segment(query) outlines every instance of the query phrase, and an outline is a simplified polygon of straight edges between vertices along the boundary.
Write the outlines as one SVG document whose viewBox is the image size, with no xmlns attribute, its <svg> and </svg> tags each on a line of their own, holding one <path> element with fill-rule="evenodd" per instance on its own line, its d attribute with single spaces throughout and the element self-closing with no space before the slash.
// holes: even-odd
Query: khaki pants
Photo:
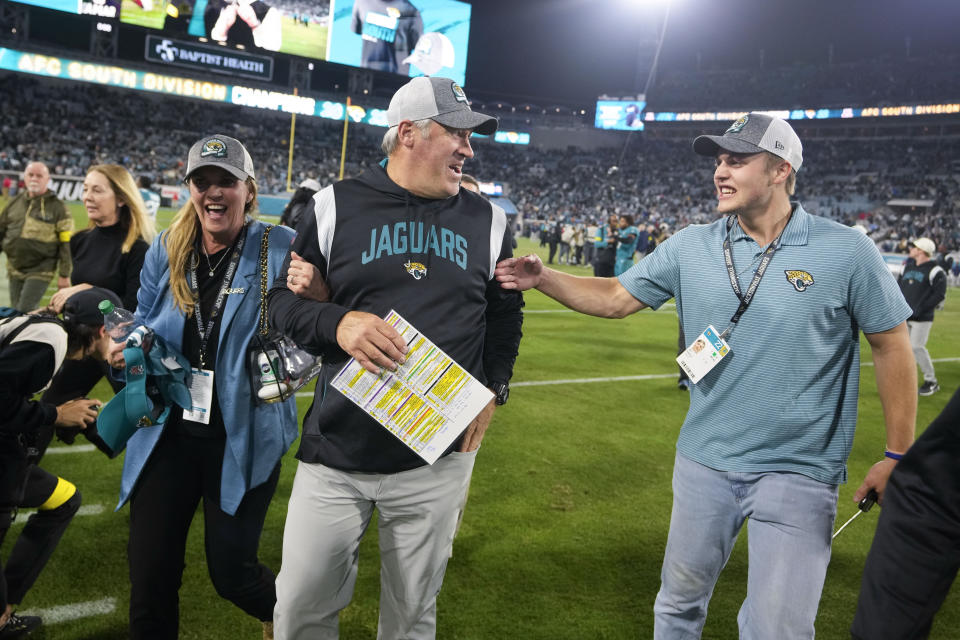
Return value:
<svg viewBox="0 0 960 640">
<path fill-rule="evenodd" d="M 330 640 L 338 638 L 338 614 L 351 601 L 358 568 L 358 547 L 376 507 L 378 513 L 381 578 L 380 610 L 377 637 L 381 640 L 431 640 L 436 637 L 436 602 L 450 554 L 456 523 L 476 458 L 476 451 L 467 453 L 453 452 L 429 466 L 392 474 L 342 472 L 319 464 L 299 463 L 289 504 L 284 534 L 282 566 L 277 579 L 277 602 L 274 612 L 274 631 L 276 640 Z"/>
<path fill-rule="evenodd" d="M 932 321 L 925 322 L 913 321 L 907 321 L 910 342 L 913 353 L 923 375 L 924 382 L 937 382 L 936 376 L 933 364 L 929 353 L 925 346 L 928 340 L 932 325 Z"/>
</svg>

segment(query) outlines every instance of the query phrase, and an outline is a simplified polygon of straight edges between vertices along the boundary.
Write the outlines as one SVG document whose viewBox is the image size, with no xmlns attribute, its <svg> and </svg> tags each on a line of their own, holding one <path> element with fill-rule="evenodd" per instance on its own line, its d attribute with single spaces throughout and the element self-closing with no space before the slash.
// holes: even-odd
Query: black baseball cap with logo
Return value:
<svg viewBox="0 0 960 640">
<path fill-rule="evenodd" d="M 491 135 L 496 132 L 498 125 L 498 118 L 473 111 L 462 88 L 452 79 L 440 77 L 416 77 L 398 89 L 391 100 L 387 112 L 387 122 L 390 127 L 396 126 L 405 120 L 414 121 L 431 119 L 443 125 L 456 129 L 470 129 L 482 135 Z"/>
<path fill-rule="evenodd" d="M 84 325 L 96 327 L 104 325 L 104 316 L 99 306 L 102 301 L 108 300 L 116 307 L 121 307 L 122 303 L 119 297 L 112 291 L 96 287 L 92 287 L 73 294 L 65 301 L 62 311 L 64 322 L 71 323 L 75 325 Z"/>
<path fill-rule="evenodd" d="M 213 166 L 221 168 L 240 180 L 255 178 L 254 168 L 251 156 L 240 141 L 232 137 L 221 134 L 214 134 L 204 137 L 197 141 L 191 148 L 188 154 L 186 173 L 184 179 L 187 180 L 194 171 L 202 167 Z"/>
</svg>

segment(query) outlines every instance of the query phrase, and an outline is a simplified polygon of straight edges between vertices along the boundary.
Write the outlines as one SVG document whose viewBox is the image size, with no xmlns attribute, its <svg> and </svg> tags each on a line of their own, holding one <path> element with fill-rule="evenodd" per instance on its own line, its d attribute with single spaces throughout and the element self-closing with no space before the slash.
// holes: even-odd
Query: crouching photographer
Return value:
<svg viewBox="0 0 960 640">
<path fill-rule="evenodd" d="M 0 544 L 4 538 L 19 508 L 37 509 L 26 522 L 0 574 L 0 639 L 23 636 L 41 624 L 40 617 L 16 615 L 13 610 L 22 600 L 43 569 L 81 503 L 81 494 L 73 484 L 36 466 L 54 427 L 86 428 L 95 421 L 101 401 L 78 398 L 57 405 L 31 399 L 46 388 L 65 360 L 91 357 L 107 359 L 111 338 L 103 331 L 103 320 L 97 304 L 104 299 L 119 301 L 112 292 L 95 288 L 76 293 L 65 302 L 62 321 L 50 312 L 11 315 L 0 320 Z"/>
</svg>

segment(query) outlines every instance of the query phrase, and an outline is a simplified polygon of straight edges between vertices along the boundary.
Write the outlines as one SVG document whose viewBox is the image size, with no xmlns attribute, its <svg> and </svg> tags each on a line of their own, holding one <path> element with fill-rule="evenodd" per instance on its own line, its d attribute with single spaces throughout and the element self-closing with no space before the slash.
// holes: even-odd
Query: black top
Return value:
<svg viewBox="0 0 960 640">
<path fill-rule="evenodd" d="M 327 385 L 350 358 L 337 344 L 336 331 L 341 318 L 350 310 L 365 311 L 382 317 L 392 308 L 482 383 L 509 382 L 521 337 L 522 294 L 503 289 L 493 277 L 494 263 L 513 254 L 504 212 L 478 195 L 462 189 L 456 196 L 435 200 L 419 198 L 393 182 L 382 166 L 376 165 L 357 178 L 341 181 L 318 194 L 314 211 L 305 215 L 292 249 L 319 268 L 332 293 L 330 302 L 318 302 L 297 296 L 285 286 L 286 267 L 268 292 L 269 325 L 289 336 L 308 351 L 325 355 L 312 406 L 305 417 L 298 459 L 350 471 L 389 473 L 420 467 L 425 462 L 348 399 Z"/>
<path fill-rule="evenodd" d="M 902 274 L 899 279 L 899 285 L 905 299 L 912 309 L 913 313 L 909 320 L 923 322 L 928 322 L 934 320 L 934 312 L 936 308 L 945 298 L 947 284 L 945 271 L 933 260 L 929 260 L 918 266 L 911 257 L 904 265 Z"/>
<path fill-rule="evenodd" d="M 141 238 L 136 240 L 128 253 L 124 254 L 121 250 L 127 231 L 120 223 L 107 227 L 94 227 L 77 233 L 70 239 L 70 247 L 73 265 L 71 280 L 73 284 L 86 283 L 113 291 L 121 300 L 125 309 L 134 312 L 137 304 L 137 294 L 140 284 L 140 274 L 149 245 Z"/>
<path fill-rule="evenodd" d="M 204 327 L 206 327 L 230 261 L 231 246 L 209 256 L 209 262 L 201 251 L 197 271 L 197 278 L 201 316 Z M 176 425 L 181 432 L 200 437 L 225 437 L 226 433 L 220 408 L 215 384 L 209 425 L 182 419 L 183 410 L 175 405 L 171 412 L 170 424 Z M 182 353 L 189 361 L 192 367 L 200 368 L 201 338 L 195 317 L 191 316 L 185 321 L 182 342 Z M 223 309 L 214 320 L 214 326 L 207 344 L 205 358 L 206 368 L 211 371 L 215 369 L 220 327 Z M 209 275 L 212 266 L 214 275 Z"/>
<path fill-rule="evenodd" d="M 60 365 L 57 360 L 53 341 L 57 335 L 63 333 L 62 326 L 56 320 L 40 317 L 31 317 L 27 322 L 32 325 L 41 325 L 41 331 L 31 333 L 29 338 L 15 340 L 14 333 L 21 334 L 23 325 L 3 333 L 5 344 L 0 349 L 0 436 L 15 436 L 22 433 L 33 438 L 38 428 L 53 424 L 57 416 L 56 405 L 31 399 L 48 384 Z M 0 447 L 8 446 L 0 441 Z"/>
</svg>

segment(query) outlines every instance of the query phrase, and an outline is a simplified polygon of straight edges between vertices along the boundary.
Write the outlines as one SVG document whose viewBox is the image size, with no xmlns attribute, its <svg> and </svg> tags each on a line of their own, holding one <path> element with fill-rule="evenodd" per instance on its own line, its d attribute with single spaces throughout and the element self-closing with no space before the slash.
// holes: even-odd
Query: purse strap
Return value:
<svg viewBox="0 0 960 640">
<path fill-rule="evenodd" d="M 259 258 L 260 277 L 260 314 L 258 331 L 261 336 L 266 336 L 269 330 L 268 321 L 268 312 L 266 295 L 267 291 L 269 243 L 268 238 L 270 232 L 274 225 L 267 225 L 262 236 Z"/>
</svg>

